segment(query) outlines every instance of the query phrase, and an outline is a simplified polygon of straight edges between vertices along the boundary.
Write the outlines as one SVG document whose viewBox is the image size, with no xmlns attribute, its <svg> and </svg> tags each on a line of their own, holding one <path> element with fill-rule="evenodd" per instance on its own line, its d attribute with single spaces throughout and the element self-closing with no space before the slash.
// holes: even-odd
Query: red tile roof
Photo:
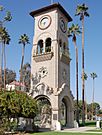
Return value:
<svg viewBox="0 0 102 135">
<path fill-rule="evenodd" d="M 102 114 L 98 114 L 97 116 L 102 117 Z"/>
<path fill-rule="evenodd" d="M 24 84 L 17 81 L 14 81 L 9 84 L 9 85 L 22 86 L 26 86 Z"/>
</svg>

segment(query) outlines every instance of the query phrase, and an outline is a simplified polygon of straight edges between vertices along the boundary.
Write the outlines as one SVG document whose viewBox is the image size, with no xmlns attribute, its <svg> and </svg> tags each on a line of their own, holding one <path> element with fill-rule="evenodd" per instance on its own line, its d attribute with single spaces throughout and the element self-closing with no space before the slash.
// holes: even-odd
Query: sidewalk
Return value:
<svg viewBox="0 0 102 135">
<path fill-rule="evenodd" d="M 88 130 L 96 130 L 96 127 L 81 127 L 77 128 L 66 128 L 60 131 L 63 132 L 71 132 L 75 133 L 73 132 L 80 133 L 84 133 L 82 132 L 87 133 L 97 133 L 102 134 L 102 132 L 96 132 L 92 131 L 92 132 Z M 98 130 L 98 129 L 97 128 L 97 130 Z"/>
</svg>

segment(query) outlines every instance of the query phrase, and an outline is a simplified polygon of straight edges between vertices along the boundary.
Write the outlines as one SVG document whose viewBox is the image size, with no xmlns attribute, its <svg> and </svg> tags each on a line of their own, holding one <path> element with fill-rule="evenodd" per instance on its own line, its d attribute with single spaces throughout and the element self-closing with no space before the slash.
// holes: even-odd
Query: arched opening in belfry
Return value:
<svg viewBox="0 0 102 135">
<path fill-rule="evenodd" d="M 39 126 L 41 128 L 51 128 L 51 121 L 52 111 L 51 104 L 48 97 L 43 95 L 39 95 L 41 96 L 38 96 L 35 98 L 37 102 L 38 106 L 38 113 L 36 117 L 35 118 L 35 125 Z"/>
<path fill-rule="evenodd" d="M 39 40 L 37 46 L 37 54 L 42 54 L 44 50 L 43 45 L 43 40 Z"/>
<path fill-rule="evenodd" d="M 45 42 L 45 52 L 51 52 L 51 38 L 47 38 Z"/>
</svg>

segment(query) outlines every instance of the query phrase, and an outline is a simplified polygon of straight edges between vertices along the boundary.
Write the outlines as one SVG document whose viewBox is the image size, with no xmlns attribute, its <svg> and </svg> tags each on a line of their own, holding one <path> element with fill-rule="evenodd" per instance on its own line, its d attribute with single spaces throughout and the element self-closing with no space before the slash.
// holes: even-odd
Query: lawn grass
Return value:
<svg viewBox="0 0 102 135">
<path fill-rule="evenodd" d="M 88 134 L 84 133 L 78 133 L 64 132 L 57 132 L 51 131 L 49 132 L 41 132 L 30 134 L 31 135 L 91 135 L 89 134 L 94 135 L 100 135 L 97 133 L 86 133 Z M 91 127 L 95 127 L 96 125 L 96 121 L 86 121 L 85 124 L 85 126 Z M 89 130 L 86 132 L 102 132 L 102 129 L 98 130 L 97 129 L 95 130 Z M 82 126 L 81 123 L 80 126 Z"/>
<path fill-rule="evenodd" d="M 85 134 L 87 133 L 74 133 L 62 132 L 40 132 L 38 133 L 34 133 L 29 135 L 90 135 L 90 133 Z M 91 135 L 100 135 L 97 133 L 91 133 Z"/>
<path fill-rule="evenodd" d="M 89 132 L 102 132 L 102 129 L 97 129 L 95 130 L 86 130 Z"/>
</svg>

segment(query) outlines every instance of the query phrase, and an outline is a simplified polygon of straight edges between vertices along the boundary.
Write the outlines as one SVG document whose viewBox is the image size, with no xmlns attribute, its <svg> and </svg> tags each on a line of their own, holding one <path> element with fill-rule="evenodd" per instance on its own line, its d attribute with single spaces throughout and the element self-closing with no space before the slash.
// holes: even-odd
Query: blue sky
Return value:
<svg viewBox="0 0 102 135">
<path fill-rule="evenodd" d="M 85 3 L 89 8 L 89 12 L 90 16 L 89 18 L 85 18 L 85 72 L 87 73 L 88 77 L 87 81 L 85 83 L 85 88 L 86 98 L 89 103 L 92 101 L 92 80 L 90 76 L 90 72 L 95 72 L 98 76 L 95 80 L 95 102 L 99 102 L 102 107 L 102 63 L 100 60 L 102 57 L 102 51 L 101 40 L 102 36 L 101 31 L 102 33 L 102 26 L 101 28 L 102 22 L 102 16 L 101 12 L 102 8 L 102 0 L 54 0 L 54 2 L 59 2 L 65 9 L 70 15 L 73 19 L 73 22 L 68 24 L 70 25 L 69 26 L 73 23 L 77 24 L 78 23 L 81 27 L 81 21 L 80 23 L 79 17 L 75 17 L 75 10 L 77 5 L 80 4 Z M 6 10 L 10 10 L 13 18 L 11 22 L 6 24 L 6 26 L 8 30 L 11 37 L 11 41 L 10 44 L 6 48 L 7 66 L 8 68 L 16 71 L 17 75 L 17 80 L 19 77 L 19 72 L 21 60 L 21 45 L 18 44 L 18 40 L 20 36 L 21 35 L 25 33 L 29 36 L 31 44 L 26 46 L 25 55 L 25 59 L 24 63 L 28 62 L 30 63 L 31 56 L 32 42 L 34 32 L 33 29 L 34 25 L 34 21 L 32 17 L 29 14 L 30 11 L 35 10 L 44 6 L 48 6 L 51 2 L 50 0 L 22 0 L 0 0 L 0 5 L 4 6 Z M 75 51 L 74 46 L 70 38 L 69 42 L 70 52 L 72 60 L 71 63 L 71 89 L 74 96 L 76 95 L 75 88 Z M 81 57 L 81 35 L 77 37 L 77 43 L 79 51 L 79 98 L 81 98 L 81 62 L 82 64 Z"/>
</svg>

